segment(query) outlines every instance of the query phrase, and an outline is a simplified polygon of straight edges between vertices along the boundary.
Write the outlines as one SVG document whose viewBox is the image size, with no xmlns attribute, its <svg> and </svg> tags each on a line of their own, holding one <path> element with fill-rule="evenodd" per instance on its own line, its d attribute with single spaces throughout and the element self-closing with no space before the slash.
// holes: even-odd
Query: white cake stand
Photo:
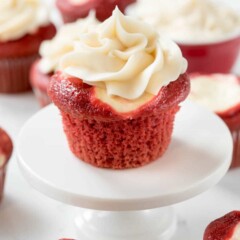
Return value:
<svg viewBox="0 0 240 240">
<path fill-rule="evenodd" d="M 162 158 L 146 166 L 135 169 L 125 170 L 112 170 L 96 168 L 78 160 L 69 150 L 62 128 L 60 115 L 57 109 L 52 105 L 40 111 L 28 121 L 22 129 L 18 140 L 17 151 L 20 169 L 27 180 L 35 189 L 52 198 L 70 205 L 78 206 L 80 211 L 76 220 L 76 224 L 81 240 L 161 240 L 171 238 L 176 226 L 176 219 L 173 211 L 168 206 L 193 197 L 210 188 L 223 177 L 230 165 L 232 150 L 232 138 L 226 126 L 218 117 L 204 109 L 187 101 L 176 117 L 174 133 L 168 150 Z"/>
</svg>

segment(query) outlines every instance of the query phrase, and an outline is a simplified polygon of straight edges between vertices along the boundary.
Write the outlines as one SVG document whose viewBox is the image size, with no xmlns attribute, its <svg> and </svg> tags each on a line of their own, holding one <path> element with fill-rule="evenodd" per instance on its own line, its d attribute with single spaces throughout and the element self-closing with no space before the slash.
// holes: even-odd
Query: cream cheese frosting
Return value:
<svg viewBox="0 0 240 240">
<path fill-rule="evenodd" d="M 93 30 L 81 35 L 75 42 L 73 51 L 63 56 L 60 61 L 60 68 L 64 73 L 77 78 L 90 85 L 96 86 L 96 89 L 104 89 L 107 94 L 103 96 L 115 96 L 129 100 L 137 100 L 139 97 L 150 98 L 143 95 L 147 94 L 151 96 L 157 95 L 160 89 L 178 78 L 180 74 L 184 73 L 187 67 L 187 63 L 182 54 L 178 46 L 170 40 L 160 36 L 157 33 L 151 26 L 143 22 L 128 16 L 124 16 L 116 7 L 111 17 L 99 25 Z M 106 102 L 110 102 L 109 98 Z"/>
<path fill-rule="evenodd" d="M 240 85 L 238 79 L 233 75 L 212 74 L 210 75 L 201 75 L 192 77 L 191 86 L 191 90 L 188 98 L 194 101 L 199 104 L 204 106 L 213 111 L 218 113 L 223 112 L 240 103 Z"/>
<path fill-rule="evenodd" d="M 48 12 L 42 3 L 38 0 L 1 0 L 0 3 L 0 41 L 4 41 L 15 40 L 20 38 L 29 33 L 33 33 L 40 26 L 44 25 L 48 23 Z"/>
<path fill-rule="evenodd" d="M 127 9 L 127 13 L 130 15 L 136 16 L 145 21 L 151 24 L 162 34 L 166 35 L 175 41 L 182 43 L 202 43 L 222 40 L 232 36 L 240 35 L 240 16 L 239 12 L 223 4 L 219 4 L 219 2 L 208 0 L 173 0 L 169 1 L 163 0 L 140 0 Z"/>
<path fill-rule="evenodd" d="M 94 12 L 91 12 L 87 18 L 81 19 L 73 23 L 66 24 L 61 27 L 58 31 L 56 35 L 53 39 L 44 41 L 41 45 L 40 48 L 41 62 L 40 60 L 39 67 L 40 71 L 46 74 L 53 72 L 58 68 L 59 59 L 65 54 L 73 50 L 74 48 L 74 42 L 79 39 L 81 34 L 85 33 L 96 26 L 100 22 L 96 18 Z"/>
</svg>

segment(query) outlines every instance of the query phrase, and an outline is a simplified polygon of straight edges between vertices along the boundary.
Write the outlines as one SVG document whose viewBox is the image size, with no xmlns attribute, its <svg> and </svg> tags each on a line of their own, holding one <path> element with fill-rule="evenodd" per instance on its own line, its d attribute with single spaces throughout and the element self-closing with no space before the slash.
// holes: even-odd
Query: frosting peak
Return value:
<svg viewBox="0 0 240 240">
<path fill-rule="evenodd" d="M 94 12 L 90 12 L 89 16 L 83 19 L 79 19 L 79 20 L 73 23 L 69 23 L 62 26 L 61 27 L 53 39 L 44 41 L 40 46 L 40 50 L 41 60 L 39 66 L 41 72 L 46 73 L 54 72 L 58 67 L 59 59 L 65 54 L 72 51 L 74 48 L 74 42 L 79 39 L 80 35 L 84 33 L 89 31 L 90 29 L 95 27 L 100 22 L 96 18 Z"/>
<path fill-rule="evenodd" d="M 116 8 L 112 16 L 93 30 L 81 35 L 75 43 L 74 50 L 62 57 L 60 64 L 60 68 L 66 73 L 72 76 L 82 79 L 85 83 L 106 89 L 108 95 L 113 95 L 132 100 L 140 97 L 145 93 L 157 95 L 161 87 L 177 79 L 181 73 L 186 72 L 186 60 L 183 58 L 180 50 L 176 44 L 170 40 L 158 36 L 158 35 L 150 25 L 135 19 L 131 17 L 125 16 Z"/>
<path fill-rule="evenodd" d="M 4 41 L 15 40 L 22 37 L 26 34 L 34 32 L 38 27 L 47 23 L 48 21 L 48 15 L 47 11 L 40 2 L 39 0 L 1 0 L 0 3 L 0 41 Z"/>
</svg>

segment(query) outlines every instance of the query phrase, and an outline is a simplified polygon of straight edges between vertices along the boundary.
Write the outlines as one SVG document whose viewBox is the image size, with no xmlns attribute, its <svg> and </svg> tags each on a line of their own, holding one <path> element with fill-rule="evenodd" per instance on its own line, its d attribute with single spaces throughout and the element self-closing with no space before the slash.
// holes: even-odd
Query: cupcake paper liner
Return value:
<svg viewBox="0 0 240 240">
<path fill-rule="evenodd" d="M 153 115 L 145 117 L 139 117 L 135 119 L 130 119 L 118 121 L 106 121 L 87 118 L 82 119 L 74 117 L 67 113 L 61 111 L 64 129 L 71 150 L 78 158 L 90 164 L 98 167 L 118 169 L 122 169 L 138 167 L 146 164 L 160 157 L 166 150 L 170 142 L 175 114 L 179 110 L 179 106 L 177 104 L 165 111 L 158 112 Z"/>
<path fill-rule="evenodd" d="M 38 54 L 33 54 L 35 55 L 23 56 L 25 57 L 10 58 L 0 59 L 0 93 L 14 93 L 23 92 L 31 89 L 31 87 L 29 81 L 29 73 L 30 67 L 33 62 L 38 56 Z"/>
</svg>

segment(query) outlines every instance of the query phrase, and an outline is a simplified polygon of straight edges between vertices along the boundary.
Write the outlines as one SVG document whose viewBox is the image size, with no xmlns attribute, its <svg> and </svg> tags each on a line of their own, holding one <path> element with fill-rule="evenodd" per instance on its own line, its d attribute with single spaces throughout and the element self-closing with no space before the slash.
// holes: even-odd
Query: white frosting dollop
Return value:
<svg viewBox="0 0 240 240">
<path fill-rule="evenodd" d="M 66 24 L 61 27 L 53 39 L 44 41 L 41 45 L 40 48 L 41 62 L 40 60 L 39 67 L 40 71 L 47 74 L 53 72 L 57 70 L 60 58 L 65 54 L 73 50 L 74 48 L 74 42 L 80 38 L 80 35 L 89 31 L 96 26 L 100 22 L 96 18 L 94 12 L 91 12 L 87 18 L 81 19 L 73 23 Z"/>
<path fill-rule="evenodd" d="M 32 33 L 37 30 L 38 27 L 47 24 L 49 20 L 48 17 L 48 12 L 44 5 L 38 0 L 0 0 L 0 41 L 4 41 L 15 40 L 20 38 L 29 33 Z"/>
<path fill-rule="evenodd" d="M 161 33 L 180 43 L 201 43 L 219 41 L 233 36 L 240 35 L 240 16 L 239 11 L 235 10 L 229 6 L 227 6 L 218 2 L 209 0 L 173 0 L 169 1 L 163 0 L 139 0 L 127 9 L 127 14 L 139 17 L 141 19 L 151 24 Z"/>
<path fill-rule="evenodd" d="M 230 75 L 220 74 L 213 74 L 209 75 L 202 75 L 196 76 L 191 78 L 191 90 L 189 95 L 189 99 L 196 102 L 201 105 L 206 107 L 214 112 L 223 112 L 235 106 L 240 103 L 240 85 L 238 79 L 234 75 L 228 74 Z"/>
<path fill-rule="evenodd" d="M 156 95 L 162 87 L 177 79 L 179 75 L 185 72 L 187 67 L 187 63 L 182 54 L 178 46 L 170 40 L 159 36 L 151 26 L 143 22 L 124 15 L 116 8 L 113 12 L 112 16 L 93 30 L 81 35 L 75 42 L 73 51 L 63 56 L 60 62 L 60 69 L 65 73 L 71 76 L 77 77 L 87 84 L 106 89 L 107 94 L 121 97 L 127 99 L 137 99 L 145 93 L 149 94 Z"/>
</svg>

